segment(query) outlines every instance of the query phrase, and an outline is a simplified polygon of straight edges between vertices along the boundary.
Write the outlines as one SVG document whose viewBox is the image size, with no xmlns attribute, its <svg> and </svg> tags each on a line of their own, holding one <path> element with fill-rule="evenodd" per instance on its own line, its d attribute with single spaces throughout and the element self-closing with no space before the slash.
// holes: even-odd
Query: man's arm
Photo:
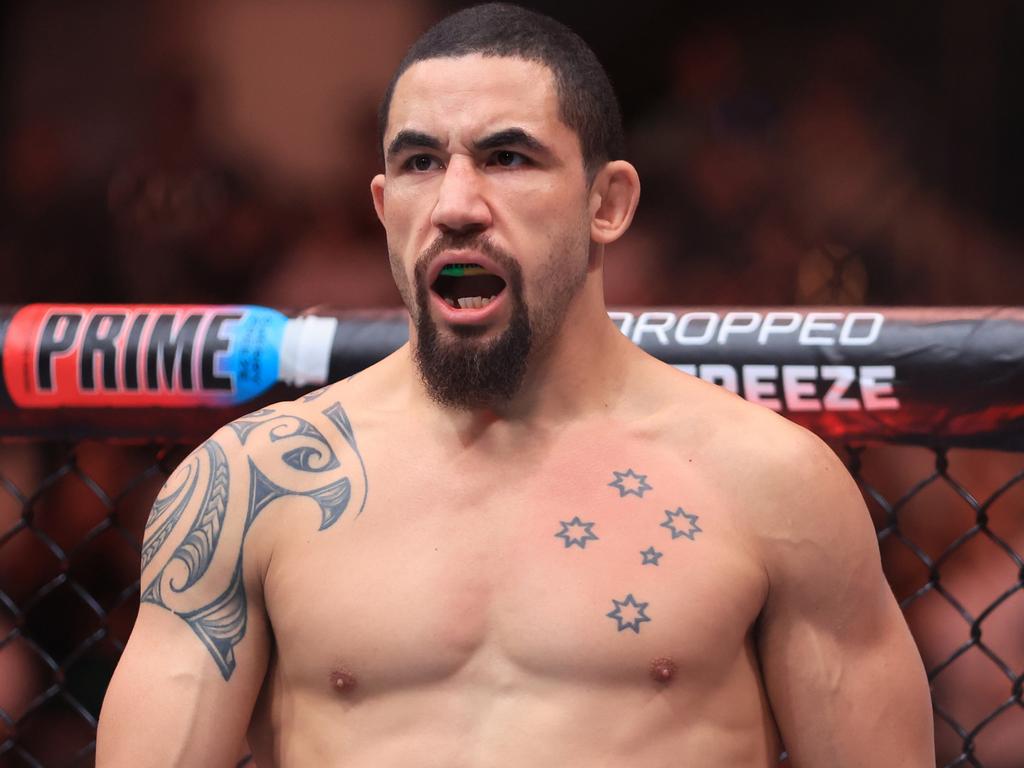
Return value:
<svg viewBox="0 0 1024 768">
<path fill-rule="evenodd" d="M 794 430 L 792 450 L 786 450 L 785 472 L 774 471 L 762 521 L 762 547 L 769 580 L 769 595 L 759 623 L 759 651 L 769 699 L 793 768 L 882 766 L 922 768 L 935 765 L 932 718 L 928 687 L 921 658 L 882 572 L 875 533 L 858 489 L 843 465 L 826 446 L 803 430 Z"/>
<path fill-rule="evenodd" d="M 106 695 L 100 718 L 96 760 L 100 768 L 176 766 L 234 766 L 266 671 L 270 643 L 261 587 L 263 564 L 245 543 L 249 516 L 247 462 L 236 432 L 225 427 L 194 451 L 171 476 L 157 498 L 146 526 L 143 548 L 140 610 L 131 636 Z"/>
</svg>

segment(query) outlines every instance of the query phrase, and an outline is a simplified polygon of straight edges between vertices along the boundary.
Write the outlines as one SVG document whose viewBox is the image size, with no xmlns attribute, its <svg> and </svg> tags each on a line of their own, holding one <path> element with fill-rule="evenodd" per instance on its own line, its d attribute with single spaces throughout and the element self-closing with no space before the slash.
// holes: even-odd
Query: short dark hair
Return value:
<svg viewBox="0 0 1024 768">
<path fill-rule="evenodd" d="M 559 100 L 560 118 L 578 135 L 584 164 L 590 179 L 605 162 L 622 157 L 624 141 L 621 115 L 617 99 L 607 74 L 590 47 L 567 26 L 547 16 L 508 3 L 487 3 L 459 11 L 441 20 L 416 41 L 397 68 L 386 91 L 378 113 L 378 131 L 381 144 L 387 128 L 390 106 L 396 85 L 402 74 L 416 62 L 439 58 L 454 58 L 474 54 L 497 57 L 511 57 L 544 64 L 553 74 Z"/>
</svg>

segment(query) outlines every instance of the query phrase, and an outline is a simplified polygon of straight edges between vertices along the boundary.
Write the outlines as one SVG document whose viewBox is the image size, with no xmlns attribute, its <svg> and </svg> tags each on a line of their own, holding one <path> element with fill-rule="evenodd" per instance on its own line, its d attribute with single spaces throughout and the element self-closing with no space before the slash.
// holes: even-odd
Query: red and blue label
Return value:
<svg viewBox="0 0 1024 768">
<path fill-rule="evenodd" d="M 19 309 L 10 321 L 4 341 L 3 372 L 9 395 L 16 405 L 23 408 L 92 407 L 224 407 L 251 400 L 278 381 L 280 347 L 287 318 L 275 310 L 257 306 L 145 305 L 65 305 L 33 304 Z"/>
</svg>

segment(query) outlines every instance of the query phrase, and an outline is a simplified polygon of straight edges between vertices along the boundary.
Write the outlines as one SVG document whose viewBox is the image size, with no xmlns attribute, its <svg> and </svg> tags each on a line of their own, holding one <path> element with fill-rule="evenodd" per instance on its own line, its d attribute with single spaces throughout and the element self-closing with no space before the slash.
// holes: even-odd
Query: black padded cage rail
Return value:
<svg viewBox="0 0 1024 768">
<path fill-rule="evenodd" d="M 94 764 L 96 723 L 102 698 L 138 610 L 140 541 L 151 502 L 171 470 L 205 434 L 235 416 L 352 373 L 386 355 L 406 339 L 407 320 L 401 313 L 333 313 L 305 322 L 257 307 L 81 307 L 39 305 L 0 312 L 3 384 L 0 390 L 0 766 L 86 766 Z M 667 362 L 737 391 L 813 429 L 830 442 L 857 479 L 878 532 L 883 565 L 924 658 L 934 703 L 938 765 L 1016 768 L 1024 764 L 1024 468 L 1021 422 L 1024 403 L 1024 311 L 1010 308 L 961 309 L 787 308 L 779 309 L 631 309 L 609 313 L 626 335 Z M 239 765 L 250 762 L 239 744 Z"/>
</svg>

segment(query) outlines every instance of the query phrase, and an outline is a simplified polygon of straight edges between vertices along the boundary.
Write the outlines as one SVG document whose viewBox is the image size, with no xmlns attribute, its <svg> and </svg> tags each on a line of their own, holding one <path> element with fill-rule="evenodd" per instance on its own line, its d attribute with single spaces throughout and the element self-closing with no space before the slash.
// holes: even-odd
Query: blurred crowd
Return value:
<svg viewBox="0 0 1024 768">
<path fill-rule="evenodd" d="M 259 302 L 291 308 L 391 306 L 399 302 L 386 267 L 383 233 L 372 212 L 367 182 L 379 166 L 374 117 L 378 98 L 404 48 L 443 8 L 409 0 L 381 2 L 302 0 L 285 8 L 245 0 L 74 3 L 24 2 L 8 18 L 6 120 L 0 140 L 0 303 L 37 300 Z M 635 228 L 609 255 L 609 301 L 613 304 L 995 304 L 1016 302 L 1024 228 L 1007 198 L 1020 189 L 1020 142 L 999 141 L 1002 122 L 1024 119 L 1004 106 L 1012 54 L 1013 4 L 994 2 L 982 9 L 951 2 L 929 5 L 928 15 L 902 21 L 908 29 L 940 38 L 900 41 L 916 58 L 882 34 L 892 19 L 881 13 L 864 19 L 771 17 L 751 11 L 695 16 L 669 39 L 649 45 L 638 26 L 635 56 L 649 50 L 649 61 L 639 62 L 601 51 L 603 25 L 570 3 L 564 15 L 596 44 L 623 96 L 632 160 L 639 166 L 644 192 Z"/>
<path fill-rule="evenodd" d="M 633 230 L 607 254 L 607 298 L 611 305 L 1012 304 L 1024 279 L 1024 220 L 1016 215 L 1024 177 L 1024 115 L 1014 95 L 1024 11 L 1009 0 L 974 5 L 951 1 L 872 10 L 851 3 L 814 15 L 738 2 L 715 11 L 654 1 L 624 19 L 618 3 L 526 3 L 565 19 L 594 44 L 622 95 L 631 158 L 639 168 L 644 193 Z M 394 307 L 400 302 L 388 269 L 384 236 L 371 207 L 367 184 L 379 165 L 375 119 L 377 101 L 406 46 L 451 4 L 396 0 L 214 0 L 64 2 L 41 0 L 10 4 L 5 12 L 0 128 L 0 304 L 36 301 L 256 303 L 288 309 Z M 75 596 L 35 598 L 64 568 L 47 541 L 67 551 L 117 507 L 116 519 L 137 536 L 161 477 L 150 452 L 91 443 L 77 447 L 73 471 L 49 475 L 59 448 L 0 443 L 0 766 L 22 764 L 1 746 L 15 729 L 43 757 L 64 760 L 92 736 L 69 708 L 14 725 L 54 678 L 27 639 L 4 640 L 15 626 L 13 605 L 32 605 L 29 628 L 45 653 L 64 659 L 100 626 L 124 641 L 137 605 L 121 593 L 137 576 L 137 555 L 111 530 L 77 553 L 77 576 L 112 615 L 98 622 Z M 1003 671 L 972 650 L 935 687 L 969 728 L 1010 694 Z M 975 617 L 1013 576 L 989 550 L 967 547 L 949 570 Z M 935 665 L 968 637 L 962 618 L 928 599 L 908 613 L 927 663 Z M 895 497 L 931 470 L 931 453 L 873 447 L 867 455 L 874 481 Z M 979 754 L 989 768 L 1024 764 L 1024 709 L 1012 706 L 979 737 Z M 928 553 L 938 554 L 969 526 L 960 496 L 936 494 L 914 535 Z M 959 480 L 991 491 L 1022 466 L 1014 455 L 957 452 Z M 1024 599 L 1007 600 L 989 635 L 1019 676 L 1024 663 Z M 107 637 L 89 655 L 72 687 L 94 715 L 118 648 Z M 927 578 L 907 549 L 884 544 L 897 596 L 907 597 Z M 1000 534 L 1024 552 L 1020 492 L 1000 520 Z M 940 722 L 940 757 L 958 754 L 962 740 Z M 50 539 L 18 528 L 27 518 Z M 61 740 L 46 737 L 61 722 Z"/>
</svg>

